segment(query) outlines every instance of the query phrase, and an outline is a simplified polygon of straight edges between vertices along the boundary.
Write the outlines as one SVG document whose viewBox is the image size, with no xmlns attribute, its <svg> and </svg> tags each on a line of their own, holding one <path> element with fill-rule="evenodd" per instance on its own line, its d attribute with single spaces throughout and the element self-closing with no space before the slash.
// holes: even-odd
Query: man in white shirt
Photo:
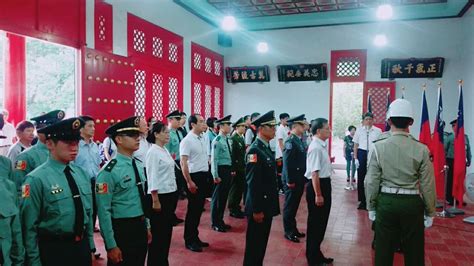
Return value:
<svg viewBox="0 0 474 266">
<path fill-rule="evenodd" d="M 144 117 L 141 117 L 140 120 L 139 124 L 140 134 L 140 138 L 139 149 L 133 153 L 133 157 L 141 161 L 144 166 L 145 158 L 146 160 L 146 155 L 150 146 L 150 142 L 149 144 L 146 139 L 148 130 L 148 127 L 147 122 Z"/>
<path fill-rule="evenodd" d="M 373 149 L 373 141 L 377 140 L 381 133 L 382 135 L 382 130 L 374 126 L 373 114 L 370 112 L 368 112 L 363 115 L 363 126 L 358 128 L 355 134 L 353 139 L 354 145 L 354 155 L 355 163 L 357 170 L 357 184 L 359 205 L 358 208 L 360 210 L 366 210 L 366 201 L 364 185 L 365 176 L 367 171 L 367 158 L 370 150 Z"/>
<path fill-rule="evenodd" d="M 199 238 L 199 233 L 198 228 L 204 205 L 208 185 L 207 180 L 209 168 L 209 158 L 207 152 L 207 144 L 201 134 L 206 130 L 204 118 L 198 114 L 193 114 L 188 119 L 190 131 L 180 144 L 181 168 L 187 184 L 187 189 L 188 203 L 185 221 L 184 237 L 186 249 L 196 252 L 202 252 L 202 247 L 209 247 L 208 243 L 202 242 Z"/>
<path fill-rule="evenodd" d="M 2 155 L 6 156 L 10 147 L 12 146 L 16 137 L 16 130 L 14 126 L 10 123 L 8 121 L 8 111 L 4 109 L 0 115 L 3 124 L 0 128 L 0 135 L 7 137 L 3 139 L 0 139 L 0 155 Z"/>
<path fill-rule="evenodd" d="M 306 247 L 306 256 L 309 265 L 316 265 L 331 264 L 334 259 L 325 257 L 322 252 L 320 247 L 325 235 L 332 202 L 331 191 L 331 183 L 330 176 L 332 172 L 331 162 L 329 157 L 327 140 L 331 134 L 331 130 L 326 119 L 322 118 L 316 118 L 312 124 L 311 131 L 313 135 L 313 139 L 308 149 L 305 177 L 309 180 L 306 190 L 306 196 L 308 208 L 307 240 Z"/>
<path fill-rule="evenodd" d="M 250 115 L 250 119 L 245 122 L 248 122 L 247 127 L 249 128 L 246 130 L 245 137 L 245 144 L 247 148 L 252 144 L 255 139 L 257 135 L 257 130 L 255 126 L 251 124 L 252 122 L 260 116 L 260 113 L 256 112 Z"/>
<path fill-rule="evenodd" d="M 34 134 L 35 128 L 34 124 L 29 121 L 23 121 L 18 124 L 16 129 L 17 139 L 18 139 L 16 143 L 12 146 L 10 148 L 8 151 L 7 156 L 12 162 L 13 165 L 16 161 L 17 156 L 22 152 L 28 148 L 32 146 L 32 142 L 34 138 Z M 12 166 L 15 167 L 15 165 Z"/>
<path fill-rule="evenodd" d="M 289 135 L 290 130 L 288 126 L 287 120 L 289 119 L 289 114 L 287 113 L 281 113 L 279 117 L 280 119 L 280 124 L 277 129 L 276 131 L 275 138 L 275 157 L 277 165 L 277 169 L 278 185 L 280 194 L 283 194 L 283 183 L 281 178 L 282 174 L 283 164 L 283 154 L 282 152 L 284 148 L 284 144 Z"/>
</svg>

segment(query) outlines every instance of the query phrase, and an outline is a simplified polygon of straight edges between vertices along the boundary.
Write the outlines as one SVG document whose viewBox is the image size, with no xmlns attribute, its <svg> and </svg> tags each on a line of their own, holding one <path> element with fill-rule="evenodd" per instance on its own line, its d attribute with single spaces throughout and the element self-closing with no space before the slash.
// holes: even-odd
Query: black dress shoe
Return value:
<svg viewBox="0 0 474 266">
<path fill-rule="evenodd" d="M 295 233 L 295 236 L 299 237 L 297 238 L 302 238 L 306 236 L 306 234 L 304 233 L 302 233 L 298 231 Z"/>
<path fill-rule="evenodd" d="M 194 252 L 202 252 L 202 247 L 199 243 L 195 242 L 187 244 L 186 243 L 186 248 Z"/>
<path fill-rule="evenodd" d="M 329 264 L 333 263 L 334 259 L 332 258 L 331 258 L 327 257 L 329 258 L 323 257 L 322 262 L 326 264 Z"/>
<path fill-rule="evenodd" d="M 230 212 L 230 216 L 238 219 L 242 219 L 246 217 L 245 216 L 244 213 L 240 211 L 241 212 Z"/>
<path fill-rule="evenodd" d="M 225 228 L 222 226 L 214 226 L 213 224 L 212 228 L 214 231 L 221 232 L 227 232 Z"/>
<path fill-rule="evenodd" d="M 358 205 L 357 209 L 360 210 L 366 210 L 366 204 L 362 204 L 362 203 Z"/>
<path fill-rule="evenodd" d="M 300 241 L 296 235 L 286 235 L 285 233 L 285 238 L 290 241 L 297 243 L 301 242 Z"/>
<path fill-rule="evenodd" d="M 179 224 L 184 222 L 184 220 L 176 217 L 174 221 L 173 222 L 173 226 L 177 226 Z"/>
<path fill-rule="evenodd" d="M 198 244 L 202 247 L 209 247 L 209 243 L 201 241 L 202 240 L 198 240 Z"/>
</svg>

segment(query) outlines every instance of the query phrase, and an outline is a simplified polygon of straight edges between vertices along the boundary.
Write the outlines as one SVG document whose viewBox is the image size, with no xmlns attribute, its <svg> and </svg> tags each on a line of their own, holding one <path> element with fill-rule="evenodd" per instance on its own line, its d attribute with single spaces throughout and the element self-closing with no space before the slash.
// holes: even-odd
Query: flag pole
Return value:
<svg viewBox="0 0 474 266">
<path fill-rule="evenodd" d="M 461 209 L 457 208 L 457 201 L 455 197 L 453 197 L 453 207 L 447 210 L 452 214 L 455 215 L 463 215 L 466 213 Z M 461 89 L 463 82 L 463 80 L 460 80 L 458 81 L 459 87 Z M 453 177 L 453 183 L 454 181 L 454 175 Z M 456 134 L 455 137 L 456 139 Z M 461 93 L 461 90 L 460 91 Z"/>
<path fill-rule="evenodd" d="M 442 202 L 438 201 L 436 203 L 436 209 L 443 208 L 443 211 L 437 213 L 437 216 L 445 218 L 446 216 L 446 198 L 445 200 L 446 192 L 447 173 L 447 167 L 448 167 L 445 162 L 444 166 L 444 170 L 441 171 L 444 173 L 445 186 L 444 184 L 445 191 L 444 195 L 443 200 Z M 438 84 L 438 91 L 442 90 L 441 89 L 441 81 L 440 81 L 436 84 Z M 454 217 L 455 216 L 451 216 L 447 218 Z M 433 133 L 434 135 L 434 132 Z"/>
</svg>

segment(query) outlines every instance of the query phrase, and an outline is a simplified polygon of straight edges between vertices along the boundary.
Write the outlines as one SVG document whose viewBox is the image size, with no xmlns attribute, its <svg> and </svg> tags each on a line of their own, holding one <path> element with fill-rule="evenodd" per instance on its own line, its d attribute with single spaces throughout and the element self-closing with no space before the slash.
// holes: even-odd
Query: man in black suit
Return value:
<svg viewBox="0 0 474 266">
<path fill-rule="evenodd" d="M 247 191 L 245 209 L 248 221 L 244 261 L 244 265 L 252 265 L 250 266 L 262 265 L 270 232 L 273 216 L 280 214 L 279 206 L 275 156 L 269 146 L 269 141 L 274 138 L 276 121 L 275 122 L 274 111 L 270 111 L 256 119 L 251 123 L 257 128 L 258 136 L 250 146 L 246 156 L 246 171 Z"/>
</svg>

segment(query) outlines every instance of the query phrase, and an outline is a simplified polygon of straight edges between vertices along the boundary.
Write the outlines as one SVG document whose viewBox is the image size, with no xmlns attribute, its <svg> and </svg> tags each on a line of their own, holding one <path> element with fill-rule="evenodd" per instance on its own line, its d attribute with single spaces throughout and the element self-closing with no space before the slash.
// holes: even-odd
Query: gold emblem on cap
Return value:
<svg viewBox="0 0 474 266">
<path fill-rule="evenodd" d="M 79 119 L 76 119 L 72 124 L 72 129 L 75 130 L 79 128 L 80 128 L 80 126 L 81 124 Z"/>
<path fill-rule="evenodd" d="M 64 111 L 59 111 L 57 115 L 57 116 L 59 119 L 63 119 L 65 115 Z"/>
<path fill-rule="evenodd" d="M 136 117 L 134 121 L 134 125 L 137 126 L 138 126 L 140 121 L 140 117 Z"/>
</svg>

